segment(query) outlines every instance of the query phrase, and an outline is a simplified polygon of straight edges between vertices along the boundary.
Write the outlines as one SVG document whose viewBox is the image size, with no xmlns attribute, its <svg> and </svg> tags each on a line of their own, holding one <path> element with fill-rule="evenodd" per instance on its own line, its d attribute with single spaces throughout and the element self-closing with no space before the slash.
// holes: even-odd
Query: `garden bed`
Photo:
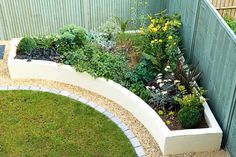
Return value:
<svg viewBox="0 0 236 157">
<path fill-rule="evenodd" d="M 90 75 L 86 73 L 77 72 L 71 66 L 67 65 L 63 65 L 53 62 L 49 61 L 33 60 L 31 62 L 27 62 L 27 60 L 15 59 L 17 47 L 20 39 L 13 39 L 11 42 L 11 46 L 9 54 L 8 63 L 9 70 L 11 78 L 16 79 L 41 79 L 57 81 L 81 87 L 97 93 L 115 102 L 133 114 L 148 130 L 159 144 L 161 149 L 164 154 L 175 154 L 187 152 L 191 152 L 206 151 L 216 150 L 220 148 L 222 136 L 222 132 L 213 115 L 209 107 L 205 101 L 203 105 L 204 107 L 204 115 L 209 128 L 197 129 L 191 129 L 171 131 L 166 125 L 160 117 L 152 108 L 141 99 L 127 89 L 118 84 L 113 81 L 100 78 L 95 79 Z"/>
</svg>

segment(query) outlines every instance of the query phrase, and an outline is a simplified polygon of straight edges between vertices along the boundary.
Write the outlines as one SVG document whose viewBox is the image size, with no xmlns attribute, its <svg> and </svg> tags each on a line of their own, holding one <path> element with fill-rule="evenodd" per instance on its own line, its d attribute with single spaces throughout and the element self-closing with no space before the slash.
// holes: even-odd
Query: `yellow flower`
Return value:
<svg viewBox="0 0 236 157">
<path fill-rule="evenodd" d="M 168 20 L 165 24 L 165 26 L 169 26 L 170 24 L 170 22 Z"/>
<path fill-rule="evenodd" d="M 167 114 L 170 116 L 174 116 L 175 114 L 175 112 L 171 111 Z"/>
<path fill-rule="evenodd" d="M 151 44 L 154 44 L 156 42 L 153 40 L 152 39 Z"/>
<path fill-rule="evenodd" d="M 170 40 L 174 39 L 172 38 L 174 37 L 170 35 L 168 38 Z"/>
<path fill-rule="evenodd" d="M 156 39 L 153 41 L 158 42 L 158 40 Z"/>
<path fill-rule="evenodd" d="M 161 110 L 159 110 L 158 113 L 160 115 L 164 115 L 164 112 Z"/>
<path fill-rule="evenodd" d="M 160 38 L 159 43 L 162 43 L 164 41 L 161 39 Z"/>
<path fill-rule="evenodd" d="M 166 122 L 167 125 L 170 125 L 172 122 L 168 120 Z"/>
<path fill-rule="evenodd" d="M 152 28 L 151 31 L 155 33 L 159 30 L 156 28 Z"/>
<path fill-rule="evenodd" d="M 165 31 L 163 32 L 167 31 L 168 27 L 166 26 L 164 27 L 163 28 L 162 30 Z"/>
<path fill-rule="evenodd" d="M 140 29 L 140 34 L 144 35 L 145 34 L 145 30 L 142 26 Z"/>
<path fill-rule="evenodd" d="M 150 30 L 154 27 L 153 23 L 152 25 L 151 23 L 148 27 Z"/>
<path fill-rule="evenodd" d="M 178 43 L 174 42 L 174 46 L 175 45 Z"/>
<path fill-rule="evenodd" d="M 154 24 L 157 22 L 155 21 L 157 20 L 153 19 L 150 21 Z"/>
</svg>

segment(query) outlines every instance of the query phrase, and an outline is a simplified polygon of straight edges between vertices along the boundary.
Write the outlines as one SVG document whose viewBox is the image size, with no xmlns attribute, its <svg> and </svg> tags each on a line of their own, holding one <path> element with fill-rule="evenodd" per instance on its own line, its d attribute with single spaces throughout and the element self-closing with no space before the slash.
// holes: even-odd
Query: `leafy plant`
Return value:
<svg viewBox="0 0 236 157">
<path fill-rule="evenodd" d="M 51 36 L 53 35 L 49 36 L 44 36 L 44 35 L 42 36 L 38 36 L 33 38 L 35 41 L 37 45 L 37 47 L 41 48 L 46 49 L 52 48 L 54 46 L 54 42 L 57 40 L 56 36 Z"/>
<path fill-rule="evenodd" d="M 22 39 L 21 40 L 17 48 L 17 53 L 20 54 L 30 54 L 36 47 L 37 46 L 35 40 L 33 38 L 29 37 L 25 37 Z"/>
<path fill-rule="evenodd" d="M 225 17 L 225 20 L 229 26 L 233 31 L 236 35 L 236 19 L 227 17 Z"/>
<path fill-rule="evenodd" d="M 101 35 L 106 39 L 109 40 L 115 40 L 115 34 L 117 34 L 120 30 L 119 25 L 116 24 L 118 23 L 116 23 L 114 18 L 111 18 L 109 19 L 103 24 L 98 28 L 98 31 L 102 33 Z"/>
<path fill-rule="evenodd" d="M 150 100 L 151 96 L 151 94 L 150 90 L 146 89 L 144 84 L 142 83 L 144 82 L 135 82 L 137 83 L 132 83 L 130 87 L 129 86 L 129 90 L 139 96 L 143 100 L 147 102 Z"/>
<path fill-rule="evenodd" d="M 165 111 L 166 114 L 167 112 L 168 111 L 175 111 L 179 109 L 180 107 L 179 103 L 175 100 L 177 96 L 178 97 L 180 97 L 182 95 L 174 81 L 175 80 L 171 80 L 168 76 L 163 76 L 163 74 L 159 74 L 156 80 L 154 81 L 156 82 L 151 84 L 154 86 L 148 87 L 151 91 L 151 98 L 149 101 L 150 105 L 156 110 L 161 110 Z"/>
<path fill-rule="evenodd" d="M 185 90 L 191 91 L 192 87 L 196 87 L 196 82 L 199 78 L 200 77 L 200 73 L 192 66 L 187 66 L 183 64 L 185 63 L 181 60 L 179 60 L 178 64 L 177 64 L 175 69 L 174 72 L 174 77 L 175 79 L 180 81 L 181 85 L 182 85 L 187 89 Z"/>
<path fill-rule="evenodd" d="M 154 17 L 149 16 L 150 25 L 146 28 L 141 28 L 140 31 L 143 37 L 143 46 L 142 48 L 144 57 L 152 62 L 152 63 L 159 71 L 163 72 L 165 67 L 168 65 L 173 69 L 175 68 L 177 63 L 179 59 L 182 55 L 179 51 L 178 47 L 180 39 L 179 37 L 179 33 L 178 31 L 181 25 L 180 19 L 180 15 L 175 15 L 171 16 L 167 15 L 165 11 L 161 12 L 161 13 L 157 14 L 156 13 Z"/>
<path fill-rule="evenodd" d="M 149 83 L 151 81 L 155 78 L 158 73 L 156 69 L 152 67 L 152 64 L 147 60 L 143 58 L 143 60 L 142 58 L 139 64 L 138 64 L 133 72 L 130 77 L 131 82 L 143 82 L 145 84 Z"/>
<path fill-rule="evenodd" d="M 181 106 L 182 108 L 191 107 L 189 108 L 194 108 L 200 111 L 201 112 L 203 112 L 204 108 L 203 107 L 204 100 L 202 99 L 202 95 L 206 94 L 205 93 L 205 89 L 204 91 L 203 88 L 200 88 L 198 91 L 196 88 L 192 88 L 192 93 L 188 94 L 186 94 L 186 91 L 184 86 L 180 86 L 178 87 L 183 94 L 183 97 L 182 98 L 178 98 L 177 96 L 176 100 Z"/>
<path fill-rule="evenodd" d="M 196 128 L 199 126 L 201 118 L 201 114 L 199 110 L 195 108 L 187 107 L 185 107 L 181 109 L 178 113 L 178 118 L 183 128 L 187 129 Z"/>
<path fill-rule="evenodd" d="M 67 52 L 65 51 L 75 50 L 84 46 L 87 42 L 87 34 L 84 28 L 82 27 L 77 26 L 73 25 L 68 25 L 70 26 L 66 26 L 60 29 L 60 35 L 58 36 L 58 40 L 56 42 L 56 46 L 57 50 L 58 50 L 62 53 Z"/>
<path fill-rule="evenodd" d="M 128 19 L 124 21 L 120 18 L 116 16 L 115 18 L 116 22 L 120 25 L 120 29 L 123 34 L 127 29 L 128 25 L 131 20 L 129 19 Z"/>
</svg>

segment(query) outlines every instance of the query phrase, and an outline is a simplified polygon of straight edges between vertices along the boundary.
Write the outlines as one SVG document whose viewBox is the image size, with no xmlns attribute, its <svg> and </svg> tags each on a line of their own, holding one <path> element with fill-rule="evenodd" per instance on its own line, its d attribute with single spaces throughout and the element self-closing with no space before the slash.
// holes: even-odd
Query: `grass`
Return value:
<svg viewBox="0 0 236 157">
<path fill-rule="evenodd" d="M 225 19 L 230 28 L 232 29 L 235 34 L 236 34 L 236 19 L 225 17 Z"/>
<path fill-rule="evenodd" d="M 128 140 L 121 130 L 111 121 L 106 117 L 93 109 L 81 103 L 62 96 L 47 93 L 28 91 L 0 91 L 0 157 L 11 156 L 34 156 L 71 157 L 75 156 L 86 157 L 102 157 L 111 156 L 116 157 L 136 156 L 135 152 Z"/>
</svg>

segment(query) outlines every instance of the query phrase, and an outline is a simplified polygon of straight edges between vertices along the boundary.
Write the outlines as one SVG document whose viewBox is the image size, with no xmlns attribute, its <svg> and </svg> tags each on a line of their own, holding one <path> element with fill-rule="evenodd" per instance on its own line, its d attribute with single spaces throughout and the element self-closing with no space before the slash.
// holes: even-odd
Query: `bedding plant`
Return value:
<svg viewBox="0 0 236 157">
<path fill-rule="evenodd" d="M 122 21 L 118 17 L 110 19 L 99 28 L 98 31 L 88 32 L 84 28 L 73 25 L 63 27 L 57 35 L 28 37 L 23 38 L 18 45 L 16 58 L 25 59 L 41 59 L 58 62 L 73 66 L 78 72 L 86 72 L 90 74 L 94 77 L 101 77 L 112 80 L 122 85 L 141 98 L 153 108 L 160 116 L 170 129 L 174 130 L 176 129 L 205 127 L 204 120 L 203 107 L 205 91 L 197 86 L 196 82 L 200 75 L 194 68 L 186 65 L 182 58 L 182 54 L 179 49 L 180 41 L 179 30 L 181 26 L 180 15 L 168 16 L 164 10 L 163 12 L 153 15 L 148 15 L 147 26 L 143 25 L 137 33 L 130 33 L 124 32 L 129 26 L 129 21 Z"/>
</svg>

